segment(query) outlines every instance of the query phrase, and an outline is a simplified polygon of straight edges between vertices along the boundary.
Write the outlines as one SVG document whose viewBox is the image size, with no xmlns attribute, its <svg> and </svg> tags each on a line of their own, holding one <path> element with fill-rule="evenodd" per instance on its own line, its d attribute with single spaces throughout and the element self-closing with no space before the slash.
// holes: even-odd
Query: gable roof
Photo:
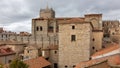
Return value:
<svg viewBox="0 0 120 68">
<path fill-rule="evenodd" d="M 36 58 L 23 61 L 30 66 L 28 67 L 30 68 L 41 68 L 51 65 L 51 63 L 46 60 L 42 57 L 40 57 Z"/>
</svg>

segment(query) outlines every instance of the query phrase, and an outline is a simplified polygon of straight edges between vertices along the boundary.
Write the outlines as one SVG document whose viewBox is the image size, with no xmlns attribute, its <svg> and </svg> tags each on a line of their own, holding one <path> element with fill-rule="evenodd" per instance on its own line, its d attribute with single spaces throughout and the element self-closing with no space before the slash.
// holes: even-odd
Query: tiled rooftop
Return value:
<svg viewBox="0 0 120 68">
<path fill-rule="evenodd" d="M 100 55 L 110 52 L 119 48 L 120 48 L 120 46 L 118 44 L 114 44 L 106 48 L 102 49 L 99 51 L 93 54 L 91 57 L 99 56 Z"/>
<path fill-rule="evenodd" d="M 0 47 L 0 56 L 11 55 L 11 54 L 15 54 L 15 53 L 11 48 L 5 47 L 7 48 Z"/>
<path fill-rule="evenodd" d="M 51 63 L 46 60 L 42 57 L 40 57 L 36 58 L 23 61 L 30 66 L 28 67 L 30 68 L 41 68 L 51 65 Z"/>
<path fill-rule="evenodd" d="M 106 57 L 105 57 L 98 59 L 91 60 L 79 63 L 80 64 L 77 64 L 75 68 L 79 68 L 86 67 L 96 64 L 103 61 L 108 60 L 108 64 L 113 65 L 120 65 L 120 55 L 118 54 L 114 55 Z"/>
<path fill-rule="evenodd" d="M 74 19 L 60 21 L 59 23 L 61 24 L 74 23 L 86 23 L 84 19 L 82 18 L 72 18 Z"/>
</svg>

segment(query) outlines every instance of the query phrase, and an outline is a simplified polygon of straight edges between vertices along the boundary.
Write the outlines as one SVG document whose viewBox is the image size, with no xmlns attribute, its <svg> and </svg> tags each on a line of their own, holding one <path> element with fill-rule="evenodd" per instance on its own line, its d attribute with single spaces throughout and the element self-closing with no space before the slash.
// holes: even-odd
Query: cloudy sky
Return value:
<svg viewBox="0 0 120 68">
<path fill-rule="evenodd" d="M 52 7 L 56 12 L 56 17 L 75 17 L 84 16 L 84 14 L 91 13 L 102 13 L 103 15 L 103 19 L 106 20 L 110 20 L 108 19 L 115 20 L 120 20 L 120 0 L 0 0 L 0 27 L 4 27 L 4 29 L 18 32 L 22 31 L 26 31 L 31 32 L 31 19 L 34 18 L 39 17 L 39 12 L 41 8 L 45 8 L 48 2 L 49 7 Z"/>
</svg>

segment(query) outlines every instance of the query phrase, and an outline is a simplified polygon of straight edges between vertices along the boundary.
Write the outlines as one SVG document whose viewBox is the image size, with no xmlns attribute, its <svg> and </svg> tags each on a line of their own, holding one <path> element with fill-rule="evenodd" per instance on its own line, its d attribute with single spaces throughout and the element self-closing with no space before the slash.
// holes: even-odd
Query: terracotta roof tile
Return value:
<svg viewBox="0 0 120 68">
<path fill-rule="evenodd" d="M 80 19 L 76 18 L 76 19 L 64 20 L 59 22 L 59 24 L 63 24 L 76 23 L 89 23 L 91 22 L 87 22 L 82 19 Z"/>
<path fill-rule="evenodd" d="M 84 16 L 102 16 L 102 14 L 87 14 Z"/>
<path fill-rule="evenodd" d="M 18 35 L 25 36 L 30 36 L 31 34 L 27 32 L 20 32 L 20 34 Z"/>
<path fill-rule="evenodd" d="M 7 48 L 0 47 L 0 56 L 11 55 L 11 54 L 15 54 L 15 53 L 11 48 L 5 47 Z"/>
<path fill-rule="evenodd" d="M 120 46 L 116 44 L 113 45 L 108 47 L 100 50 L 92 55 L 92 57 L 93 57 L 107 53 L 117 49 L 120 48 Z"/>
<path fill-rule="evenodd" d="M 40 57 L 36 58 L 23 61 L 30 66 L 28 67 L 30 68 L 41 68 L 51 65 L 51 63 L 46 60 L 42 57 Z"/>
<path fill-rule="evenodd" d="M 108 63 L 111 65 L 120 65 L 120 55 L 118 54 L 110 56 L 97 59 L 87 61 L 79 63 L 80 64 L 77 64 L 75 68 L 81 68 L 90 66 L 98 63 L 103 61 L 108 60 Z"/>
</svg>

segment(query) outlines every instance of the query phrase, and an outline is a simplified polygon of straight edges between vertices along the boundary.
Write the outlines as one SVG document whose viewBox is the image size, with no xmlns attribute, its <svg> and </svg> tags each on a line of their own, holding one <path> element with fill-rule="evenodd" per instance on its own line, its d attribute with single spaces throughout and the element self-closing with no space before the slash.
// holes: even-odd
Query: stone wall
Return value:
<svg viewBox="0 0 120 68">
<path fill-rule="evenodd" d="M 91 46 L 92 51 L 91 49 L 92 54 L 100 50 L 101 48 L 102 50 L 102 45 L 103 35 L 103 31 L 101 30 L 93 30 L 92 35 L 93 35 L 92 40 L 92 48 Z"/>
<path fill-rule="evenodd" d="M 0 60 L 2 64 L 6 64 L 10 63 L 10 60 L 11 62 L 14 58 L 15 60 L 15 54 L 11 54 L 11 55 L 0 56 Z"/>
<path fill-rule="evenodd" d="M 58 64 L 59 62 L 59 68 L 66 68 L 64 67 L 72 68 L 78 63 L 82 61 L 86 61 L 89 60 L 90 56 L 90 47 L 91 41 L 90 43 L 91 39 L 91 27 L 90 23 L 82 23 L 84 24 L 79 23 L 77 24 L 74 23 L 70 24 L 59 24 L 59 59 Z M 72 41 L 71 40 L 71 35 L 76 35 L 76 40 Z M 72 26 L 76 27 L 74 28 L 76 29 L 72 29 Z"/>
</svg>

